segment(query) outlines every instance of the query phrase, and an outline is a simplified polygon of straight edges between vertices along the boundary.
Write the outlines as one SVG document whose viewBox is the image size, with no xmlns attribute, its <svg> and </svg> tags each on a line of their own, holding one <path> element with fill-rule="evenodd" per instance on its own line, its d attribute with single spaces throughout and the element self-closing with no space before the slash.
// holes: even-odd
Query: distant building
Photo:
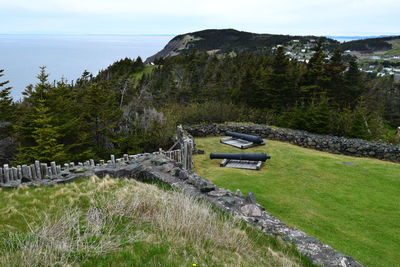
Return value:
<svg viewBox="0 0 400 267">
<path fill-rule="evenodd" d="M 400 59 L 400 55 L 399 54 L 395 54 L 394 56 L 393 54 L 393 59 Z"/>
<path fill-rule="evenodd" d="M 374 60 L 378 60 L 381 58 L 378 56 L 371 56 L 370 59 Z"/>
</svg>

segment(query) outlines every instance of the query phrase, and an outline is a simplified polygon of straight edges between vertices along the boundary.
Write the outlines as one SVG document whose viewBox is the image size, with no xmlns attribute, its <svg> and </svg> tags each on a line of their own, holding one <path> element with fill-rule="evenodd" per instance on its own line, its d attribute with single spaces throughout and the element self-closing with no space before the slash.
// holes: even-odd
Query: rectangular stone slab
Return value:
<svg viewBox="0 0 400 267">
<path fill-rule="evenodd" d="M 228 167 L 242 169 L 256 170 L 260 170 L 262 163 L 262 161 L 253 161 L 241 160 L 225 159 L 221 162 L 220 167 Z"/>
<path fill-rule="evenodd" d="M 254 143 L 249 141 L 231 137 L 227 137 L 229 138 L 221 138 L 220 141 L 222 143 L 236 147 L 241 149 L 245 149 L 251 147 L 259 146 L 261 145 L 265 145 L 265 144 L 264 140 L 261 144 Z"/>
</svg>

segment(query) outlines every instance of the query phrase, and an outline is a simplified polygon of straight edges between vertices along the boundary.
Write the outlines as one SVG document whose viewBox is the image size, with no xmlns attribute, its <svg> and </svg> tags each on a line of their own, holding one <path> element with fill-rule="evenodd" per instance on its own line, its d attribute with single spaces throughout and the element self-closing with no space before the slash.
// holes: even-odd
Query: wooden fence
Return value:
<svg viewBox="0 0 400 267">
<path fill-rule="evenodd" d="M 21 182 L 39 179 L 48 179 L 56 176 L 60 176 L 63 171 L 69 171 L 70 168 L 81 167 L 98 167 L 108 165 L 112 165 L 135 160 L 141 156 L 153 154 L 156 155 L 163 155 L 174 161 L 182 164 L 182 168 L 189 171 L 193 171 L 193 163 L 192 156 L 194 148 L 195 147 L 193 138 L 183 131 L 182 126 L 178 126 L 177 136 L 177 140 L 173 147 L 167 151 L 160 150 L 156 152 L 133 155 L 124 154 L 122 158 L 115 159 L 115 155 L 111 155 L 110 160 L 106 161 L 101 159 L 96 165 L 93 159 L 88 160 L 84 162 L 79 162 L 76 166 L 74 162 L 65 163 L 63 167 L 61 165 L 57 165 L 55 161 L 50 162 L 50 165 L 36 160 L 34 164 L 26 165 L 18 165 L 15 167 L 11 167 L 7 164 L 0 168 L 0 184 L 7 184 L 13 181 Z M 173 149 L 178 145 L 179 149 Z"/>
</svg>

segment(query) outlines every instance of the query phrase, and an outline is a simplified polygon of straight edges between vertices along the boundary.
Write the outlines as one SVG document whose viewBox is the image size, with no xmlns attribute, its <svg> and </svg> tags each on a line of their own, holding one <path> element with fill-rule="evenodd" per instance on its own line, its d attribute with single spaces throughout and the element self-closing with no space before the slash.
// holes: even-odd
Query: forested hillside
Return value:
<svg viewBox="0 0 400 267">
<path fill-rule="evenodd" d="M 328 133 L 336 135 L 369 139 L 394 141 L 387 129 L 388 124 L 394 126 L 399 125 L 399 84 L 394 83 L 391 77 L 374 78 L 359 70 L 356 58 L 351 58 L 348 63 L 344 63 L 340 48 L 335 50 L 332 57 L 327 59 L 321 40 L 314 50 L 313 55 L 308 64 L 289 59 L 281 46 L 272 56 L 249 53 L 241 53 L 234 57 L 226 56 L 221 58 L 200 52 L 163 59 L 162 67 L 157 68 L 152 77 L 146 82 L 158 106 L 181 111 L 178 120 L 187 123 L 193 122 L 234 120 L 251 121 L 307 130 L 318 133 Z"/>
<path fill-rule="evenodd" d="M 319 40 L 308 63 L 291 59 L 286 55 L 283 47 L 278 47 L 273 54 L 239 52 L 235 55 L 213 55 L 196 50 L 173 57 L 156 60 L 156 66 L 148 66 L 139 58 L 135 60 L 126 58 L 115 63 L 95 76 L 87 72 L 74 82 L 60 81 L 50 84 L 44 66 L 39 74 L 37 84 L 26 88 L 23 101 L 16 103 L 11 102 L 6 84 L 1 83 L 0 108 L 0 121 L 8 130 L 2 132 L 1 140 L 8 140 L 7 157 L 0 158 L 2 164 L 10 161 L 11 156 L 15 162 L 28 163 L 34 160 L 65 162 L 94 158 L 108 157 L 110 153 L 137 153 L 145 151 L 154 151 L 161 147 L 168 149 L 173 142 L 172 136 L 177 123 L 189 124 L 203 122 L 247 121 L 306 130 L 317 133 L 393 142 L 399 142 L 392 130 L 400 124 L 400 85 L 390 77 L 373 77 L 361 72 L 354 57 L 345 63 L 340 48 L 335 49 L 331 58 L 327 59 L 323 40 Z"/>
<path fill-rule="evenodd" d="M 165 48 L 153 56 L 148 58 L 145 62 L 150 62 L 158 59 L 192 52 L 193 50 L 206 51 L 213 54 L 219 54 L 240 53 L 244 52 L 253 53 L 270 54 L 273 48 L 280 45 L 285 45 L 290 42 L 293 41 L 304 44 L 308 43 L 310 40 L 314 41 L 320 38 L 325 44 L 325 49 L 331 51 L 340 43 L 337 41 L 326 37 L 306 36 L 299 36 L 272 34 L 259 34 L 228 29 L 216 30 L 211 29 L 179 35 L 172 39 L 165 47 Z"/>
<path fill-rule="evenodd" d="M 393 45 L 389 42 L 391 41 L 400 39 L 400 36 L 391 36 L 389 37 L 384 37 L 372 38 L 357 40 L 355 40 L 343 43 L 342 46 L 344 50 L 352 50 L 361 52 L 365 53 L 379 51 L 383 51 L 392 49 Z"/>
</svg>

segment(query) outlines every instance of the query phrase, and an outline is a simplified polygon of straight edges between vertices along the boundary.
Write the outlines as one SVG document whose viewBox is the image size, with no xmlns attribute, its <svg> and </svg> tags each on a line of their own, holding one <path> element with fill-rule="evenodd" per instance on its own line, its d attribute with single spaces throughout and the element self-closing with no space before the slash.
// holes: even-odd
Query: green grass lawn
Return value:
<svg viewBox="0 0 400 267">
<path fill-rule="evenodd" d="M 318 239 L 343 253 L 349 255 L 366 266 L 395 266 L 400 264 L 400 164 L 364 158 L 360 158 L 337 155 L 299 147 L 291 144 L 267 140 L 264 146 L 242 150 L 219 143 L 220 136 L 195 139 L 198 149 L 205 150 L 206 154 L 194 156 L 195 172 L 209 179 L 219 186 L 234 191 L 239 188 L 244 194 L 251 191 L 255 194 L 257 201 L 265 207 L 267 211 L 289 225 L 298 227 L 309 235 Z M 272 158 L 264 163 L 260 171 L 243 170 L 219 167 L 220 160 L 210 160 L 208 155 L 212 152 L 224 153 L 253 152 L 266 152 Z"/>
</svg>

